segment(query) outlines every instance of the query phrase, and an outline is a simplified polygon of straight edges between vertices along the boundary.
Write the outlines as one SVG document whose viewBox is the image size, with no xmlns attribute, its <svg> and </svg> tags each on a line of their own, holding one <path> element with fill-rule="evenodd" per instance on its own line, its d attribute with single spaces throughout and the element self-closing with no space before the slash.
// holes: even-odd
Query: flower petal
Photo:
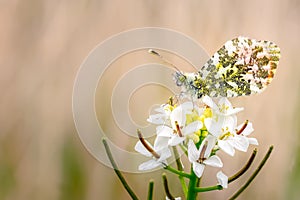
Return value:
<svg viewBox="0 0 300 200">
<path fill-rule="evenodd" d="M 250 144 L 255 145 L 259 145 L 259 144 L 256 138 L 248 138 L 249 145 Z"/>
<path fill-rule="evenodd" d="M 200 178 L 202 175 L 205 167 L 206 166 L 197 162 L 193 162 L 193 170 L 197 177 Z"/>
<path fill-rule="evenodd" d="M 218 103 L 219 108 L 221 108 L 221 115 L 224 114 L 222 115 L 228 116 L 233 115 L 245 109 L 243 108 L 233 108 L 232 105 L 228 99 L 224 97 L 225 98 L 221 98 Z M 227 108 L 224 110 L 222 110 L 223 108 Z"/>
<path fill-rule="evenodd" d="M 189 160 L 191 163 L 197 161 L 199 159 L 200 153 L 197 149 L 195 144 L 194 144 L 193 140 L 189 140 L 188 145 L 188 156 Z"/>
<path fill-rule="evenodd" d="M 162 126 L 158 126 L 156 129 L 156 132 L 158 136 L 167 137 L 171 137 L 173 134 L 173 129 L 167 126 L 163 125 Z"/>
<path fill-rule="evenodd" d="M 219 183 L 223 188 L 227 188 L 228 186 L 228 177 L 221 171 L 220 170 L 217 174 L 217 179 Z"/>
<path fill-rule="evenodd" d="M 178 123 L 180 127 L 185 125 L 186 117 L 186 115 L 182 107 L 183 106 L 179 106 L 175 108 L 170 115 L 171 124 L 173 129 L 176 130 L 176 126 L 175 123 L 177 120 L 177 124 Z"/>
<path fill-rule="evenodd" d="M 216 137 L 219 137 L 222 132 L 221 131 L 222 127 L 220 123 L 217 123 L 214 119 L 210 118 L 206 118 L 204 121 L 204 123 L 208 131 L 209 132 Z"/>
<path fill-rule="evenodd" d="M 228 99 L 224 97 L 220 98 L 220 99 L 218 103 L 219 108 L 223 108 L 232 109 L 232 105 Z"/>
<path fill-rule="evenodd" d="M 195 121 L 189 124 L 185 127 L 182 129 L 183 134 L 186 135 L 190 134 L 197 131 L 202 128 L 203 125 L 201 121 Z"/>
<path fill-rule="evenodd" d="M 249 143 L 248 138 L 244 137 L 246 136 L 236 135 L 234 138 L 234 147 L 238 150 L 245 152 L 247 152 L 248 146 L 249 148 Z"/>
<path fill-rule="evenodd" d="M 162 164 L 156 161 L 151 159 L 151 160 L 145 162 L 139 165 L 138 169 L 142 171 L 147 170 L 153 169 L 159 166 L 162 166 Z"/>
<path fill-rule="evenodd" d="M 215 146 L 216 142 L 216 137 L 212 136 L 213 135 L 208 135 L 202 143 L 199 149 L 199 152 L 201 152 L 204 145 L 204 144 L 208 144 L 207 145 L 206 149 L 204 153 L 204 158 L 208 158 L 210 155 L 212 151 Z"/>
<path fill-rule="evenodd" d="M 164 123 L 166 119 L 166 115 L 164 114 L 159 113 L 159 114 L 150 115 L 147 120 L 149 123 L 156 124 L 162 124 Z"/>
<path fill-rule="evenodd" d="M 172 156 L 172 154 L 169 148 L 163 148 L 165 149 L 160 149 L 162 150 L 158 151 L 159 156 L 160 154 L 160 158 L 156 161 L 160 162 L 162 162 L 166 163 L 164 161 L 168 158 Z"/>
<path fill-rule="evenodd" d="M 234 133 L 235 131 L 235 129 L 237 125 L 237 117 L 236 115 L 233 115 L 225 117 L 223 122 L 223 124 L 224 122 L 223 127 L 226 127 L 227 128 L 229 132 Z"/>
<path fill-rule="evenodd" d="M 168 147 L 168 144 L 169 138 L 165 137 L 161 137 L 160 136 L 156 137 L 156 138 L 154 142 L 154 150 L 156 151 L 160 151 L 160 150 Z"/>
<path fill-rule="evenodd" d="M 149 157 L 153 156 L 152 155 L 144 146 L 141 142 L 142 141 L 138 141 L 135 146 L 135 150 L 145 156 Z M 147 141 L 146 141 L 149 146 L 152 147 L 152 145 Z"/>
<path fill-rule="evenodd" d="M 226 153 L 231 156 L 234 156 L 235 152 L 234 147 L 228 142 L 230 141 L 224 140 L 226 141 L 220 140 L 218 141 L 218 145 L 220 148 L 222 150 Z"/>
<path fill-rule="evenodd" d="M 156 108 L 153 110 L 159 113 L 165 113 L 165 111 L 163 107 L 164 106 L 160 106 Z"/>
<path fill-rule="evenodd" d="M 218 108 L 218 107 L 212 99 L 208 96 L 204 96 L 202 99 L 202 102 L 214 110 L 217 110 Z"/>
<path fill-rule="evenodd" d="M 186 138 L 184 137 L 174 136 L 170 138 L 168 142 L 168 145 L 173 146 L 175 146 L 183 142 Z"/>
<path fill-rule="evenodd" d="M 192 110 L 194 106 L 193 103 L 194 102 L 188 101 L 183 103 L 179 106 L 181 106 L 183 110 L 188 111 L 188 110 Z"/>
<path fill-rule="evenodd" d="M 237 113 L 242 111 L 245 109 L 242 107 L 240 108 L 234 108 L 227 111 L 225 115 L 227 116 L 237 114 Z"/>
<path fill-rule="evenodd" d="M 204 161 L 203 163 L 210 166 L 215 167 L 223 167 L 223 164 L 221 160 L 218 156 L 214 155 L 205 160 Z"/>
</svg>

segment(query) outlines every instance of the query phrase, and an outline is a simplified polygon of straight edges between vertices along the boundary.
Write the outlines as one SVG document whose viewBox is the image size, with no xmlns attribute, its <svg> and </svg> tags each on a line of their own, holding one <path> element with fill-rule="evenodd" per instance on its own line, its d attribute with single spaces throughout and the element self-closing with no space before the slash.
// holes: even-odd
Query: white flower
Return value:
<svg viewBox="0 0 300 200">
<path fill-rule="evenodd" d="M 208 135 L 202 143 L 199 149 L 199 151 L 196 146 L 192 140 L 189 140 L 188 147 L 188 156 L 189 160 L 192 164 L 194 173 L 196 174 L 196 176 L 200 178 L 202 176 L 205 166 L 207 165 L 215 167 L 219 167 L 219 168 L 223 166 L 223 164 L 220 158 L 216 155 L 211 156 L 212 149 L 214 148 L 216 141 L 215 137 Z"/>
<path fill-rule="evenodd" d="M 248 140 L 249 144 L 256 145 L 258 145 L 258 142 L 256 138 L 250 138 L 246 137 L 248 136 L 254 131 L 252 123 L 247 121 L 247 122 L 246 126 L 245 123 L 238 126 L 237 129 L 237 130 L 241 132 L 241 133 L 238 134 L 242 137 L 244 137 Z M 245 125 L 245 129 L 244 127 Z"/>
<path fill-rule="evenodd" d="M 226 153 L 232 156 L 234 155 L 235 151 L 234 147 L 232 143 L 233 143 L 230 136 L 233 134 L 236 123 L 236 117 L 225 117 L 227 118 L 222 118 L 217 121 L 214 119 L 210 118 L 206 118 L 204 122 L 207 129 L 209 133 L 213 135 L 218 141 L 218 145 L 222 151 L 223 150 Z"/>
<path fill-rule="evenodd" d="M 203 126 L 202 122 L 198 120 L 196 120 L 186 125 L 187 121 L 187 114 L 191 114 L 193 109 L 193 105 L 192 102 L 185 102 L 173 110 L 170 115 L 170 127 L 165 125 L 157 127 L 157 135 L 161 137 L 167 137 L 170 139 L 168 143 L 169 145 L 173 146 L 177 145 L 185 140 L 187 136 L 201 129 Z"/>
<path fill-rule="evenodd" d="M 176 122 L 178 123 L 180 127 L 185 125 L 186 121 L 186 115 L 191 113 L 194 107 L 192 102 L 186 102 L 182 104 L 181 104 L 174 109 L 170 114 L 170 119 L 171 125 L 174 130 L 176 130 Z"/>
<path fill-rule="evenodd" d="M 171 128 L 167 126 L 161 126 L 157 127 L 157 135 L 161 137 L 166 137 L 170 138 L 168 142 L 168 145 L 173 146 L 177 145 L 185 140 L 187 136 L 201 129 L 202 127 L 202 122 L 198 121 L 196 121 L 191 123 L 185 127 L 178 127 L 178 130 L 174 130 Z"/>
<path fill-rule="evenodd" d="M 163 112 L 165 111 L 161 112 L 163 110 L 159 109 L 157 109 L 155 110 L 160 112 L 159 113 L 151 115 L 148 117 L 147 121 L 153 124 L 163 124 L 165 121 L 167 117 L 165 113 Z"/>
<path fill-rule="evenodd" d="M 235 152 L 235 149 L 245 152 L 248 150 L 249 144 L 259 145 L 256 139 L 254 138 L 248 138 L 247 136 L 254 130 L 251 123 L 247 121 L 247 122 L 237 127 L 237 121 L 236 116 L 230 116 L 228 117 L 222 118 L 222 120 L 217 121 L 211 118 L 209 118 L 205 119 L 205 125 L 207 129 L 212 135 L 216 137 L 218 141 L 218 145 L 222 151 L 223 150 L 226 153 L 232 156 L 234 156 Z"/>
<path fill-rule="evenodd" d="M 160 125 L 160 124 L 164 124 L 169 117 L 170 114 L 173 107 L 168 104 L 164 104 L 162 105 L 158 108 L 157 108 L 154 110 L 158 113 L 149 116 L 147 120 L 149 122 L 153 124 Z"/>
<path fill-rule="evenodd" d="M 227 188 L 228 186 L 228 177 L 221 171 L 220 170 L 217 174 L 217 179 L 219 183 L 219 186 L 220 184 L 223 188 Z"/>
<path fill-rule="evenodd" d="M 210 107 L 215 113 L 216 114 L 222 116 L 228 116 L 236 114 L 244 109 L 245 108 L 234 108 L 228 99 L 224 97 L 221 98 L 217 104 L 209 97 L 208 96 L 204 96 L 202 99 L 203 103 L 204 103 Z"/>
<path fill-rule="evenodd" d="M 140 140 L 137 142 L 135 146 L 135 150 L 143 155 L 148 157 L 152 157 L 152 159 L 143 163 L 139 165 L 139 170 L 149 170 L 160 166 L 163 167 L 163 164 L 167 164 L 167 163 L 166 159 L 170 157 L 171 157 L 171 152 L 167 145 L 168 139 L 163 137 L 157 137 L 154 143 L 154 147 L 147 141 L 142 138 L 143 142 Z"/>
<path fill-rule="evenodd" d="M 160 107 L 155 109 L 154 111 L 158 112 L 157 113 L 149 116 L 147 120 L 149 122 L 153 124 L 160 125 L 164 124 L 169 123 L 168 121 L 170 120 L 170 116 L 173 111 L 173 110 L 177 107 L 173 105 L 173 98 L 170 98 L 168 103 L 160 105 Z M 192 104 L 191 106 L 189 102 L 188 104 L 182 104 L 182 108 L 181 106 L 180 109 L 184 108 L 185 109 L 188 107 L 192 107 Z"/>
</svg>

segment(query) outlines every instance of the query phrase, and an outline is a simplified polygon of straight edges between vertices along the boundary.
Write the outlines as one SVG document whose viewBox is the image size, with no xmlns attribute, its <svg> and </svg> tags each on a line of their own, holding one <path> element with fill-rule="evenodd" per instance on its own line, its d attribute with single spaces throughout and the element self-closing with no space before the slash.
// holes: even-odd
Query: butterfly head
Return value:
<svg viewBox="0 0 300 200">
<path fill-rule="evenodd" d="M 180 71 L 176 71 L 174 75 L 174 80 L 177 86 L 181 86 L 185 85 L 186 81 L 187 81 L 187 77 L 181 72 Z"/>
</svg>

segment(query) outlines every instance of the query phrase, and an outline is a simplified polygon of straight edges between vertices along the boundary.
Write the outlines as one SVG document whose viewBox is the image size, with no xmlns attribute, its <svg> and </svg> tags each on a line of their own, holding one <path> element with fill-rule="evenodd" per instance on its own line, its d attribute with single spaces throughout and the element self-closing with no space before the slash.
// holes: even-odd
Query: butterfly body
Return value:
<svg viewBox="0 0 300 200">
<path fill-rule="evenodd" d="M 182 87 L 183 91 L 199 98 L 206 95 L 213 97 L 232 97 L 249 95 L 262 92 L 270 83 L 272 80 L 276 71 L 280 56 L 280 50 L 278 46 L 272 42 L 266 41 L 259 41 L 243 37 L 238 37 L 225 43 L 206 63 L 197 73 L 190 73 L 176 72 L 174 77 L 177 85 Z"/>
</svg>

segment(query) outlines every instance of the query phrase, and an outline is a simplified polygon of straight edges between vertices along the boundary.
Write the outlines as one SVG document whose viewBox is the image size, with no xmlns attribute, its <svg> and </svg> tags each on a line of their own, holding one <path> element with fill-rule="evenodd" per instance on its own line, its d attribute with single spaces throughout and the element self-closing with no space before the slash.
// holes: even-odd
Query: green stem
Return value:
<svg viewBox="0 0 300 200">
<path fill-rule="evenodd" d="M 122 184 L 126 190 L 133 200 L 138 200 L 138 197 L 136 195 L 127 183 L 125 179 L 120 171 L 117 166 L 114 160 L 108 144 L 105 138 L 103 138 L 102 141 L 104 145 L 106 152 L 111 164 L 112 165 L 114 170 Z"/>
<path fill-rule="evenodd" d="M 165 167 L 164 165 L 164 169 L 165 169 L 173 173 L 183 177 L 190 178 L 191 176 L 191 175 L 177 170 L 173 168 L 170 166 L 166 165 Z"/>
<path fill-rule="evenodd" d="M 198 178 L 194 172 L 192 166 L 191 167 L 191 171 L 189 185 L 188 189 L 187 200 L 196 200 L 197 196 L 197 193 L 195 189 L 196 187 Z"/>
<path fill-rule="evenodd" d="M 166 195 L 170 200 L 174 200 L 175 199 L 173 195 L 171 195 L 168 185 L 168 183 L 167 178 L 165 173 L 162 174 L 164 188 L 165 190 Z"/>
<path fill-rule="evenodd" d="M 248 161 L 245 166 L 241 169 L 235 174 L 233 176 L 229 177 L 228 182 L 229 183 L 230 183 L 237 179 L 245 173 L 250 167 L 253 162 L 255 157 L 256 157 L 257 151 L 257 149 L 255 148 L 252 153 Z"/>
<path fill-rule="evenodd" d="M 190 179 L 188 190 L 187 200 L 196 200 L 198 192 L 197 193 L 196 189 L 200 184 L 200 180 L 196 175 L 193 170 L 193 164 L 191 164 L 190 175 L 191 176 Z M 199 142 L 196 145 L 197 149 L 199 148 L 201 144 L 205 137 L 202 135 L 203 133 L 202 129 L 201 132 L 200 138 Z"/>
<path fill-rule="evenodd" d="M 176 161 L 177 169 L 181 172 L 183 172 L 183 167 L 178 151 L 176 146 L 173 146 L 173 150 Z M 180 175 L 178 176 L 183 190 L 184 196 L 187 197 L 187 194 L 188 190 L 183 176 Z"/>
<path fill-rule="evenodd" d="M 154 181 L 152 180 L 150 180 L 148 188 L 148 193 L 147 200 L 152 200 L 153 198 L 153 193 L 154 185 Z"/>
<path fill-rule="evenodd" d="M 234 200 L 235 199 L 247 188 L 257 175 L 263 167 L 270 156 L 272 152 L 273 148 L 273 144 L 272 146 L 270 146 L 268 151 L 263 159 L 260 163 L 256 170 L 254 172 L 243 186 L 230 198 L 230 200 Z"/>
</svg>

